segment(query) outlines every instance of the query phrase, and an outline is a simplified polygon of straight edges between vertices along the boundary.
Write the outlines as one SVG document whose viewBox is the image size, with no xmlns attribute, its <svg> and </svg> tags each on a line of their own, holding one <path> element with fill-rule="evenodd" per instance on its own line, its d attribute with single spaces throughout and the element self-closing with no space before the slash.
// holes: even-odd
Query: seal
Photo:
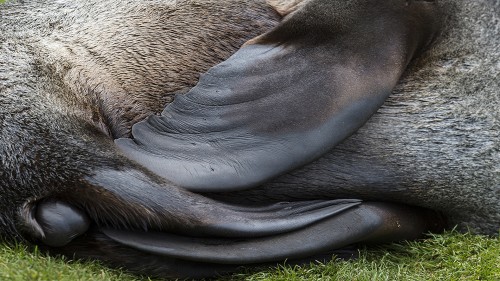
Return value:
<svg viewBox="0 0 500 281">
<path fill-rule="evenodd" d="M 475 127 L 464 127 L 463 116 L 474 116 L 456 111 L 460 104 L 438 107 L 421 103 L 433 91 L 410 80 L 420 76 L 418 69 L 432 69 L 438 61 L 443 64 L 425 81 L 436 87 L 444 69 L 455 68 L 440 59 L 465 48 L 453 40 L 456 16 L 442 24 L 440 11 L 489 15 L 494 24 L 493 2 L 477 3 L 438 4 L 433 1 L 376 0 L 336 1 L 208 1 L 90 1 L 10 3 L 0 6 L 0 104 L 0 164 L 0 235 L 5 239 L 35 243 L 52 253 L 103 260 L 111 265 L 162 277 L 202 277 L 231 271 L 239 266 L 305 258 L 356 243 L 388 242 L 419 237 L 424 232 L 443 228 L 440 212 L 451 222 L 477 227 L 478 232 L 491 234 L 498 230 L 498 182 L 495 134 L 499 117 L 486 118 L 474 109 Z M 411 61 L 432 44 L 441 29 L 440 41 L 416 61 L 407 77 L 398 83 Z M 398 92 L 410 95 L 405 101 L 396 92 L 393 109 L 379 108 L 395 88 Z M 436 136 L 422 134 L 434 131 L 438 116 L 447 116 L 443 130 Z M 486 41 L 482 50 L 491 52 L 495 42 Z M 464 137 L 464 132 L 479 131 L 474 140 Z M 468 183 L 485 192 L 469 191 Z M 488 105 L 495 104 L 495 96 L 490 96 Z M 493 30 L 478 26 L 468 30 Z M 464 153 L 457 156 L 457 142 Z M 483 91 L 494 93 L 495 87 Z"/>
</svg>

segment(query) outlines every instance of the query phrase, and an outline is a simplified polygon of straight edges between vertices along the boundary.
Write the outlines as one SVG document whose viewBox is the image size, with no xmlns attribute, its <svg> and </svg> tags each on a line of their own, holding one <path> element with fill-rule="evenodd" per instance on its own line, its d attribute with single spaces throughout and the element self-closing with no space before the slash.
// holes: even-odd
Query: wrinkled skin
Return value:
<svg viewBox="0 0 500 281">
<path fill-rule="evenodd" d="M 132 126 L 152 114 L 159 114 L 177 93 L 185 93 L 196 84 L 200 73 L 225 60 L 249 40 L 246 50 L 259 46 L 266 48 L 285 42 L 313 69 L 320 69 L 308 51 L 313 42 L 337 51 L 357 38 L 352 30 L 367 35 L 378 23 L 363 25 L 359 15 L 344 12 L 353 10 L 333 1 L 97 1 L 8 3 L 0 8 L 0 235 L 5 239 L 38 244 L 52 252 L 104 260 L 111 264 L 158 276 L 205 276 L 232 270 L 240 264 L 256 264 L 315 254 L 318 248 L 332 250 L 357 242 L 390 241 L 417 237 L 421 232 L 444 226 L 434 211 L 444 215 L 447 226 L 492 235 L 498 234 L 500 219 L 499 133 L 500 125 L 498 16 L 500 11 L 499 1 L 393 1 L 395 7 L 410 5 L 409 14 L 416 13 L 417 22 L 406 21 L 408 13 L 395 13 L 397 26 L 409 27 L 403 31 L 388 29 L 375 36 L 368 51 L 379 50 L 385 54 L 390 46 L 403 46 L 404 53 L 386 68 L 369 54 L 370 75 L 382 68 L 381 81 L 394 76 L 388 85 L 395 90 L 378 112 L 362 127 L 369 115 L 343 134 L 332 133 L 339 139 L 322 146 L 293 165 L 278 156 L 272 171 L 244 184 L 219 190 L 197 184 L 208 182 L 200 177 L 187 178 L 195 181 L 194 187 L 176 172 L 169 177 L 141 162 L 142 154 L 135 158 L 114 139 L 133 137 L 136 142 L 141 137 L 131 132 Z M 292 131 L 300 133 L 289 146 L 297 146 L 295 140 L 304 138 L 303 131 L 322 121 L 306 109 L 325 104 L 299 100 L 297 108 L 287 102 L 283 107 L 306 112 L 309 118 Z M 256 106 L 234 110 L 243 116 L 246 109 L 257 114 L 249 115 L 251 123 L 276 128 L 291 128 L 268 123 Z M 315 24 L 301 25 L 301 13 L 326 11 L 317 16 L 319 35 L 308 29 Z M 239 239 L 258 250 L 239 260 L 230 256 L 239 246 Z M 442 22 L 422 21 L 421 5 L 432 5 Z M 166 252 L 162 244 L 186 244 L 192 254 Z M 371 114 L 383 102 L 389 89 L 375 102 L 368 103 Z M 277 155 L 272 151 L 256 158 L 252 171 L 262 166 L 261 158 Z M 186 157 L 188 150 L 180 149 L 168 162 Z M 294 65 L 277 65 L 262 70 L 296 69 Z M 312 37 L 318 41 L 295 40 L 301 32 Z M 298 74 L 302 82 L 315 75 L 313 71 Z M 345 105 L 327 112 L 334 120 Z M 412 57 L 416 58 L 396 86 L 399 77 Z M 347 29 L 345 37 L 335 37 L 347 25 L 361 28 Z M 345 233 L 340 230 L 352 224 L 362 228 Z M 195 124 L 195 130 L 214 130 L 209 126 Z M 223 185 L 218 176 L 210 183 L 218 187 Z M 292 84 L 293 89 L 302 89 L 307 83 Z M 244 85 L 264 85 L 263 80 L 258 80 Z M 268 207 L 261 206 L 269 203 L 290 202 Z M 353 1 L 353 5 L 374 2 L 378 1 Z M 135 234 L 148 229 L 153 235 Z M 366 54 L 361 46 L 354 54 Z M 279 252 L 276 248 L 288 248 L 291 252 Z M 179 108 L 180 101 L 165 111 Z M 258 147 L 252 141 L 245 147 Z M 401 233 L 394 223 L 403 225 Z M 433 39 L 430 49 L 422 53 Z M 399 42 L 386 45 L 377 42 Z M 309 236 L 312 242 L 302 242 Z"/>
</svg>

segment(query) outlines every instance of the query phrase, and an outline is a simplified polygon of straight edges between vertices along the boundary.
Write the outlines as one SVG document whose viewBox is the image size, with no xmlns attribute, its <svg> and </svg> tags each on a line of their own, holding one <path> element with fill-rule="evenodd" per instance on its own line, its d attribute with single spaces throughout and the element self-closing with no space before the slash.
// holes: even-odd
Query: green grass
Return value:
<svg viewBox="0 0 500 281">
<path fill-rule="evenodd" d="M 245 280 L 249 281 L 260 280 L 281 280 L 285 281 L 292 280 L 408 280 L 500 280 L 500 238 L 491 238 L 470 234 L 444 233 L 419 242 L 408 242 L 381 247 L 373 247 L 361 250 L 361 257 L 354 261 L 345 261 L 337 260 L 322 264 L 313 264 L 305 266 L 280 266 L 241 273 L 219 279 L 223 280 Z M 112 270 L 97 263 L 88 263 L 69 261 L 59 258 L 49 257 L 36 251 L 29 251 L 23 246 L 10 247 L 6 246 L 0 246 L 0 280 L 134 280 L 149 280 L 128 274 L 118 270 Z"/>
<path fill-rule="evenodd" d="M 277 269 L 258 273 L 251 275 L 241 276 L 241 280 L 367 280 L 484 280 L 500 280 L 500 238 L 489 238 L 467 234 L 448 233 L 442 235 L 438 235 L 420 242 L 410 242 L 362 250 L 360 259 L 353 261 L 333 261 L 325 264 L 296 267 L 282 266 Z"/>
<path fill-rule="evenodd" d="M 36 280 L 72 280 L 77 281 L 82 280 L 101 280 L 105 281 L 118 280 L 139 280 L 134 276 L 121 272 L 118 270 L 111 270 L 97 263 L 70 262 L 61 258 L 53 258 L 36 251 L 29 251 L 25 246 L 18 246 L 12 247 L 4 245 L 0 247 L 0 280 L 4 281 L 15 280 L 21 281 Z"/>
</svg>

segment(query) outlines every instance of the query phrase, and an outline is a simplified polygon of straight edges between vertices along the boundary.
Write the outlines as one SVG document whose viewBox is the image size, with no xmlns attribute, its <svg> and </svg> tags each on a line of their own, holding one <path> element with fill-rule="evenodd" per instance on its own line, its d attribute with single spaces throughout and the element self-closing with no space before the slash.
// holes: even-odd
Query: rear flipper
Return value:
<svg viewBox="0 0 500 281">
<path fill-rule="evenodd" d="M 241 265 L 257 265 L 280 262 L 287 260 L 302 260 L 358 243 L 384 243 L 420 237 L 424 232 L 437 230 L 444 225 L 440 218 L 434 212 L 419 208 L 389 203 L 361 202 L 354 200 L 340 200 L 281 203 L 264 207 L 242 207 L 214 204 L 213 209 L 205 211 L 219 213 L 218 218 L 207 212 L 204 219 L 208 220 L 210 227 L 197 223 L 190 225 L 186 223 L 179 224 L 170 219 L 168 223 L 174 226 L 173 230 L 152 229 L 148 231 L 142 231 L 132 226 L 126 228 L 105 223 L 106 213 L 101 213 L 102 218 L 95 218 L 91 210 L 58 200 L 46 200 L 37 204 L 33 217 L 45 235 L 42 240 L 53 251 L 83 258 L 98 258 L 112 265 L 125 266 L 131 270 L 151 274 L 174 277 L 199 277 L 234 271 Z M 193 205 L 191 210 L 196 213 L 199 206 Z M 163 197 L 158 192 L 157 197 Z"/>
<path fill-rule="evenodd" d="M 354 243 L 384 243 L 417 238 L 427 231 L 433 229 L 440 224 L 439 216 L 433 219 L 425 209 L 387 203 L 364 203 L 308 227 L 282 234 L 256 238 L 252 237 L 233 239 L 228 239 L 213 237 L 189 237 L 157 232 L 138 232 L 122 231 L 114 229 L 103 229 L 104 233 L 112 239 L 127 246 L 156 255 L 185 260 L 200 262 L 227 264 L 246 264 L 270 262 L 288 259 L 297 259 L 323 252 L 341 248 Z"/>
<path fill-rule="evenodd" d="M 305 228 L 287 233 L 263 237 L 232 238 L 216 237 L 190 237 L 158 232 L 134 232 L 111 229 L 102 229 L 105 235 L 99 234 L 87 238 L 98 239 L 90 243 L 105 243 L 94 250 L 100 252 L 99 256 L 111 263 L 123 265 L 125 258 L 131 270 L 152 270 L 156 275 L 182 277 L 203 277 L 235 271 L 240 265 L 259 265 L 280 262 L 287 260 L 292 261 L 311 257 L 356 243 L 385 243 L 418 238 L 425 232 L 439 229 L 443 222 L 434 212 L 420 208 L 388 203 L 366 202 Z M 63 251 L 70 249 L 75 245 L 69 244 Z M 84 243 L 81 238 L 74 243 Z M 133 253 L 125 256 L 120 252 Z M 76 256 L 83 254 L 76 250 Z M 86 247 L 87 252 L 93 247 Z M 91 256 L 88 252 L 83 256 Z"/>
</svg>

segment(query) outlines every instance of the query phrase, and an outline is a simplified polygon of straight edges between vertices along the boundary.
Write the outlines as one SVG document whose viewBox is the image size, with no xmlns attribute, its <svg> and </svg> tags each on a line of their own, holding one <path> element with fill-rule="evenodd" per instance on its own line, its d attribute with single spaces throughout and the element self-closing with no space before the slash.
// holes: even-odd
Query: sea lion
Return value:
<svg viewBox="0 0 500 281">
<path fill-rule="evenodd" d="M 52 252 L 87 258 L 98 258 L 115 265 L 153 275 L 199 277 L 232 270 L 238 265 L 271 262 L 288 258 L 301 258 L 357 242 L 386 241 L 418 237 L 422 232 L 443 226 L 435 211 L 443 212 L 448 221 L 487 234 L 499 233 L 498 133 L 498 84 L 482 82 L 497 81 L 494 60 L 498 39 L 484 36 L 485 26 L 498 24 L 498 5 L 494 0 L 475 3 L 443 1 L 363 0 L 351 1 L 234 1 L 94 1 L 9 3 L 0 9 L 0 93 L 1 111 L 0 231 L 2 238 L 36 243 Z M 484 76 L 473 81 L 484 94 L 471 98 L 468 91 L 456 92 L 460 84 L 450 87 L 448 72 L 469 64 L 454 59 L 483 53 L 482 62 L 471 65 Z M 417 61 L 398 87 L 396 83 L 412 57 L 418 55 L 437 38 L 437 44 Z M 482 43 L 480 50 L 457 39 L 471 31 Z M 350 137 L 378 108 L 396 86 L 396 95 L 365 125 Z M 167 106 L 162 117 L 144 117 L 160 112 L 176 93 L 186 93 Z M 466 69 L 452 77 L 459 82 L 471 75 Z M 460 14 L 482 15 L 481 21 L 473 22 Z M 199 72 L 207 72 L 193 89 Z M 441 14 L 452 15 L 441 24 Z M 159 162 L 163 168 L 150 164 L 152 160 Z M 210 193 L 197 194 L 185 189 Z M 188 172 L 176 168 L 182 164 Z M 453 96 L 452 103 L 443 102 Z"/>
</svg>

